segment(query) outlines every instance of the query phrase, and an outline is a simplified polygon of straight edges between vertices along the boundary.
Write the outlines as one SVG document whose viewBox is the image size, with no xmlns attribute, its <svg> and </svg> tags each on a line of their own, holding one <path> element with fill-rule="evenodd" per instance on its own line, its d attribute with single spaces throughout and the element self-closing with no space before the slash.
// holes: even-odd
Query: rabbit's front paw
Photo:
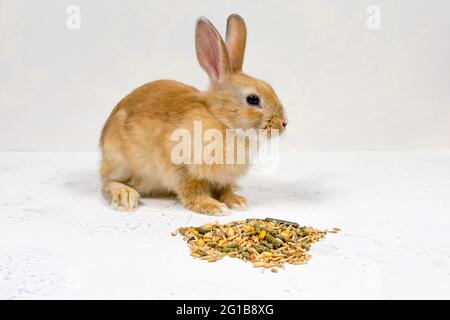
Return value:
<svg viewBox="0 0 450 320">
<path fill-rule="evenodd" d="M 247 210 L 247 200 L 244 199 L 246 198 L 236 195 L 238 194 L 234 194 L 224 199 L 224 201 L 229 208 L 236 210 Z"/>
<path fill-rule="evenodd" d="M 225 215 L 229 214 L 229 210 L 227 205 L 212 198 L 208 197 L 199 197 L 192 201 L 185 204 L 191 210 L 200 213 L 212 215 Z"/>
<path fill-rule="evenodd" d="M 246 200 L 244 197 L 231 193 L 232 194 L 228 194 L 220 199 L 222 201 L 230 208 L 236 210 L 246 210 L 248 209 L 247 205 Z"/>
</svg>

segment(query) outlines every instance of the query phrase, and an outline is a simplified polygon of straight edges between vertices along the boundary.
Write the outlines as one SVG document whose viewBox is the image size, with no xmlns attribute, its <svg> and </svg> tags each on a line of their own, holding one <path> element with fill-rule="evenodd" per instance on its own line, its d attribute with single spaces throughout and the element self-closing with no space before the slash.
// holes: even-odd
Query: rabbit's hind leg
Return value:
<svg viewBox="0 0 450 320">
<path fill-rule="evenodd" d="M 105 184 L 102 189 L 105 196 L 110 202 L 112 208 L 121 211 L 130 211 L 138 207 L 139 200 L 140 196 L 138 192 L 132 188 L 122 183 L 114 181 L 112 181 Z"/>
<path fill-rule="evenodd" d="M 102 186 L 102 193 L 106 199 L 110 202 L 111 207 L 120 211 L 130 211 L 138 207 L 140 195 L 135 189 L 125 184 L 130 178 L 129 172 L 123 167 L 121 168 L 119 164 L 115 163 L 113 167 L 110 161 L 103 159 L 101 168 Z"/>
</svg>

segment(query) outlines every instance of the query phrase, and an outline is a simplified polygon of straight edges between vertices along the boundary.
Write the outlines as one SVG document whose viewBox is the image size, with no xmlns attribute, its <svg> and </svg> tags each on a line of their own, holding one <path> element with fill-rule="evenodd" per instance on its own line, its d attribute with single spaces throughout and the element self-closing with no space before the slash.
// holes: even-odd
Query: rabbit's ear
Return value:
<svg viewBox="0 0 450 320">
<path fill-rule="evenodd" d="M 236 72 L 242 71 L 242 68 L 246 43 L 246 36 L 247 32 L 245 23 L 242 17 L 236 14 L 233 14 L 228 17 L 227 21 L 226 42 L 226 46 L 230 57 L 230 61 L 231 69 Z"/>
<path fill-rule="evenodd" d="M 195 37 L 197 58 L 201 66 L 209 76 L 212 82 L 220 83 L 227 79 L 231 72 L 230 69 L 229 56 L 226 47 L 222 38 L 218 32 L 208 19 L 202 17 L 197 20 Z"/>
</svg>

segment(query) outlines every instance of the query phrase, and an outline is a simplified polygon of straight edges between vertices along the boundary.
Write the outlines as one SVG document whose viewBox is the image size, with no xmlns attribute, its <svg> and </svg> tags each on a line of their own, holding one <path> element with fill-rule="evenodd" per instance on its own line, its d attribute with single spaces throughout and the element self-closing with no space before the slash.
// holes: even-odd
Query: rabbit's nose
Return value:
<svg viewBox="0 0 450 320">
<path fill-rule="evenodd" d="M 283 121 L 282 124 L 285 129 L 288 123 L 287 122 L 287 121 Z"/>
</svg>

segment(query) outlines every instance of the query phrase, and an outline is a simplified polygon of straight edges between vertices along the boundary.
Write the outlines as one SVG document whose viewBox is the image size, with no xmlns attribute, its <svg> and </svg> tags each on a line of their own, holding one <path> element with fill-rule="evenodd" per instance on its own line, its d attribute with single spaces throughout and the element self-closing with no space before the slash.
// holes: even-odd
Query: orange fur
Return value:
<svg viewBox="0 0 450 320">
<path fill-rule="evenodd" d="M 211 86 L 207 91 L 201 92 L 190 86 L 172 80 L 158 80 L 138 88 L 125 97 L 113 110 L 102 131 L 100 143 L 102 152 L 101 173 L 103 194 L 117 209 L 130 210 L 136 207 L 139 196 L 154 195 L 175 194 L 188 209 L 207 214 L 219 214 L 225 212 L 227 207 L 238 209 L 245 208 L 245 199 L 233 193 L 232 188 L 240 177 L 246 173 L 249 166 L 248 161 L 243 164 L 189 164 L 175 165 L 171 160 L 171 151 L 176 142 L 169 140 L 173 131 L 180 128 L 185 128 L 193 134 L 194 121 L 201 121 L 203 130 L 211 128 L 222 130 L 224 137 L 226 128 L 259 128 L 268 130 L 275 129 L 284 130 L 282 123 L 286 121 L 282 106 L 269 84 L 251 77 L 228 65 L 223 68 L 218 64 L 213 66 L 215 70 L 206 70 L 211 77 Z M 230 57 L 220 36 L 211 24 L 205 24 L 205 19 L 198 22 L 197 48 L 200 52 L 199 61 L 204 69 L 211 67 L 207 63 L 223 63 L 238 66 L 243 61 L 243 57 Z M 245 89 L 257 93 L 264 102 L 263 108 L 259 109 L 246 105 L 244 93 Z M 206 58 L 213 60 L 205 62 L 202 55 L 211 54 L 203 47 L 206 40 L 207 46 L 211 46 L 211 41 L 217 41 L 216 52 Z M 234 53 L 243 55 L 243 48 L 235 47 Z M 235 30 L 243 30 L 242 25 Z M 238 39 L 242 42 L 242 37 L 234 36 Z M 238 19 L 236 23 L 244 23 Z"/>
</svg>

